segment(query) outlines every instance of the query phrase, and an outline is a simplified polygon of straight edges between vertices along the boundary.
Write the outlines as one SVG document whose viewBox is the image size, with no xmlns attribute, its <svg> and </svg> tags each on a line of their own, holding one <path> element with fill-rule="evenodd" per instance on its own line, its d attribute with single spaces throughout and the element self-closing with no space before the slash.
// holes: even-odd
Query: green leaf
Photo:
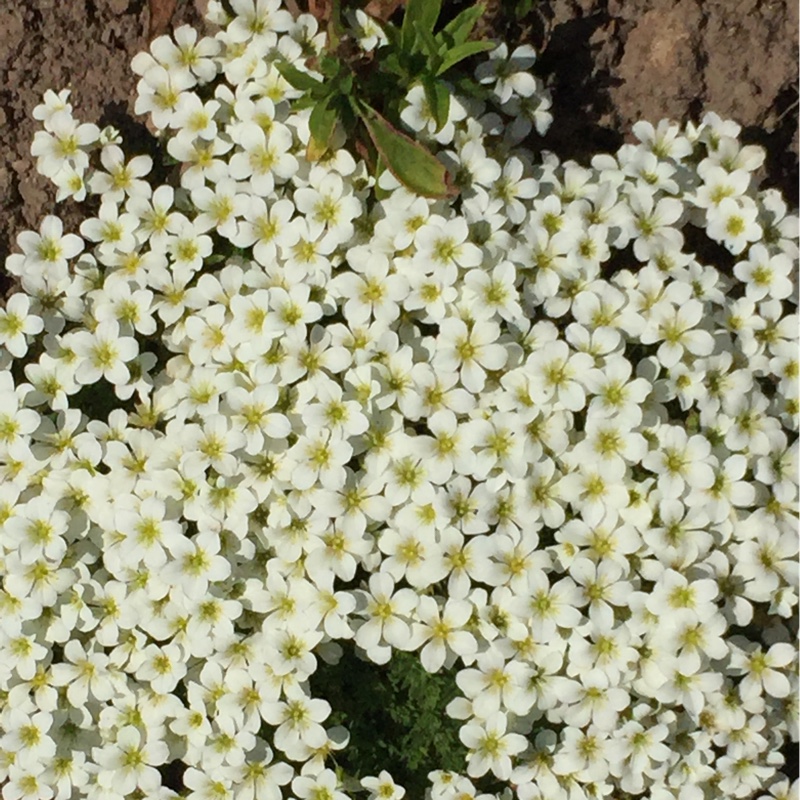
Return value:
<svg viewBox="0 0 800 800">
<path fill-rule="evenodd" d="M 516 4 L 515 11 L 515 15 L 518 20 L 522 19 L 526 16 L 532 11 L 533 5 L 533 0 L 519 0 Z"/>
<path fill-rule="evenodd" d="M 283 61 L 275 61 L 275 66 L 283 77 L 295 88 L 301 91 L 311 91 L 318 90 L 323 84 L 314 77 Z"/>
<path fill-rule="evenodd" d="M 315 107 L 320 101 L 308 94 L 307 94 L 293 101 L 292 102 L 292 108 L 298 110 L 302 110 Z"/>
<path fill-rule="evenodd" d="M 453 191 L 447 184 L 445 167 L 426 149 L 396 128 L 371 107 L 361 103 L 360 115 L 377 150 L 393 175 L 404 185 L 418 194 L 428 197 L 446 197 Z"/>
<path fill-rule="evenodd" d="M 466 42 L 475 25 L 484 13 L 486 7 L 481 3 L 464 10 L 449 23 L 445 27 L 442 32 L 446 37 L 450 37 L 453 42 L 458 45 L 462 44 Z"/>
<path fill-rule="evenodd" d="M 310 161 L 318 160 L 327 149 L 334 130 L 338 115 L 336 109 L 331 107 L 331 98 L 326 98 L 316 104 L 311 113 L 309 120 L 310 137 L 307 150 L 307 155 Z"/>
<path fill-rule="evenodd" d="M 442 82 L 430 77 L 424 77 L 422 82 L 427 102 L 430 108 L 437 126 L 437 132 L 442 129 L 447 122 L 449 112 L 450 98 L 450 94 L 447 88 Z"/>
<path fill-rule="evenodd" d="M 347 73 L 338 80 L 336 88 L 338 93 L 342 95 L 351 95 L 354 81 L 352 73 Z"/>
<path fill-rule="evenodd" d="M 485 85 L 479 84 L 473 79 L 467 76 L 462 76 L 451 81 L 459 93 L 474 97 L 483 100 L 489 100 L 492 94 L 491 90 Z M 295 105 L 298 102 L 294 101 Z"/>
<path fill-rule="evenodd" d="M 395 25 L 387 21 L 388 22 L 383 23 L 383 29 L 387 37 L 388 43 L 391 48 L 397 50 L 402 50 L 402 34 L 400 29 Z"/>
<path fill-rule="evenodd" d="M 326 78 L 334 78 L 340 73 L 342 64 L 340 60 L 330 55 L 323 55 L 319 62 L 319 70 Z"/>
<path fill-rule="evenodd" d="M 391 52 L 389 54 L 381 59 L 380 68 L 382 74 L 387 72 L 395 75 L 407 81 L 407 71 L 401 63 L 397 53 Z"/>
<path fill-rule="evenodd" d="M 441 46 L 429 31 L 420 24 L 416 24 L 415 29 L 417 36 L 415 43 L 415 49 L 426 54 L 428 58 L 428 66 L 433 72 L 437 69 L 442 59 L 440 53 Z"/>
<path fill-rule="evenodd" d="M 445 54 L 441 64 L 436 73 L 437 76 L 442 74 L 464 59 L 472 55 L 494 49 L 495 43 L 484 41 L 471 41 L 458 45 L 451 49 Z"/>
<path fill-rule="evenodd" d="M 340 0 L 332 0 L 330 17 L 328 23 L 328 47 L 333 50 L 337 48 L 341 40 L 345 33 L 345 29 L 341 17 L 341 5 Z"/>
<path fill-rule="evenodd" d="M 416 31 L 417 24 L 431 35 L 441 10 L 441 0 L 408 0 L 405 9 L 402 25 L 402 49 L 408 52 L 412 52 Z"/>
</svg>

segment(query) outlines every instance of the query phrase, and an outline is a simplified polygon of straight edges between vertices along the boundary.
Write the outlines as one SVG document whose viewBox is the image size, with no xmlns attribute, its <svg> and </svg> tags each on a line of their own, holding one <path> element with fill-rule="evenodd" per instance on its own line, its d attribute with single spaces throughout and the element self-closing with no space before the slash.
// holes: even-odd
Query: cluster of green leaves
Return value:
<svg viewBox="0 0 800 800">
<path fill-rule="evenodd" d="M 389 663 L 381 666 L 358 658 L 353 647 L 345 644 L 345 653 L 337 665 L 320 664 L 310 681 L 313 696 L 326 698 L 333 710 L 325 725 L 344 725 L 350 731 L 350 743 L 341 751 L 334 754 L 337 766 L 355 778 L 378 774 L 383 769 L 388 770 L 396 781 L 407 789 L 407 800 L 420 800 L 428 784 L 428 772 L 441 769 L 463 772 L 467 753 L 457 734 L 462 723 L 447 716 L 444 708 L 455 697 L 460 695 L 454 679 L 454 670 L 431 674 L 422 667 L 418 654 L 395 650 Z"/>
<path fill-rule="evenodd" d="M 479 4 L 468 8 L 436 31 L 443 0 L 408 0 L 400 27 L 387 21 L 381 25 L 389 42 L 371 53 L 365 53 L 357 47 L 342 23 L 340 3 L 334 0 L 329 24 L 326 50 L 311 66 L 322 75 L 321 80 L 285 62 L 278 63 L 278 67 L 285 78 L 305 95 L 297 102 L 312 109 L 309 125 L 311 134 L 307 155 L 310 160 L 317 160 L 325 153 L 337 124 L 342 124 L 347 134 L 359 142 L 358 150 L 367 157 L 376 174 L 387 167 L 401 183 L 422 196 L 443 197 L 454 193 L 444 167 L 430 150 L 398 129 L 399 117 L 408 90 L 417 83 L 422 85 L 438 131 L 447 123 L 450 104 L 450 89 L 443 77 L 466 58 L 494 47 L 492 42 L 469 40 L 470 35 L 485 9 Z M 466 76 L 460 76 L 459 89 L 476 91 L 480 88 Z"/>
</svg>

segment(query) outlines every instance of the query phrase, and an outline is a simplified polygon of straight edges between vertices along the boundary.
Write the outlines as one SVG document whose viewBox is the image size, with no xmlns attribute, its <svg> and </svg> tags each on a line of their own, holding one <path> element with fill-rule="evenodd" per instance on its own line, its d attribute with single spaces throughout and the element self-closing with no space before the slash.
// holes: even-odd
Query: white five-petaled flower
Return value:
<svg viewBox="0 0 800 800">
<path fill-rule="evenodd" d="M 79 331 L 71 335 L 71 341 L 75 353 L 81 359 L 75 372 L 75 378 L 78 383 L 88 385 L 96 383 L 101 377 L 115 385 L 126 384 L 130 378 L 130 371 L 127 365 L 137 356 L 139 349 L 137 342 L 134 338 L 120 335 L 120 326 L 116 320 L 106 320 L 98 323 L 93 332 Z"/>
<path fill-rule="evenodd" d="M 510 777 L 512 768 L 511 757 L 523 751 L 527 745 L 527 739 L 519 733 L 507 732 L 508 718 L 505 713 L 499 711 L 490 715 L 487 719 L 462 726 L 458 736 L 469 750 L 467 772 L 470 777 L 479 777 L 490 771 L 499 780 L 506 780 Z"/>
</svg>

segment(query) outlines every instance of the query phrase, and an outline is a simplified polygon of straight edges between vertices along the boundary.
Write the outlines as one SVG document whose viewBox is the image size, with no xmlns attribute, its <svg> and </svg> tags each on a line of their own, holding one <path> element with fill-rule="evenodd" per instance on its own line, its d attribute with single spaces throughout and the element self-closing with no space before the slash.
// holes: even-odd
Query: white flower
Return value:
<svg viewBox="0 0 800 800">
<path fill-rule="evenodd" d="M 475 653 L 477 646 L 474 636 L 464 628 L 472 612 L 471 604 L 465 600 L 449 600 L 441 607 L 431 596 L 421 596 L 416 611 L 416 621 L 412 627 L 413 642 L 417 646 L 423 645 L 420 655 L 421 664 L 429 672 L 436 672 L 449 661 L 453 661 L 456 656 L 466 656 Z"/>
<path fill-rule="evenodd" d="M 33 118 L 37 120 L 42 121 L 45 127 L 49 127 L 50 120 L 56 112 L 65 110 L 70 113 L 72 112 L 72 105 L 67 101 L 72 91 L 68 89 L 63 89 L 57 93 L 50 89 L 44 92 L 42 103 L 34 107 L 32 114 Z"/>
<path fill-rule="evenodd" d="M 182 677 L 186 674 L 187 668 L 183 658 L 183 652 L 177 644 L 171 643 L 160 647 L 155 644 L 150 644 L 140 653 L 136 653 L 135 660 L 138 665 L 135 673 L 138 680 L 146 681 L 155 692 L 162 693 L 171 692 Z"/>
<path fill-rule="evenodd" d="M 503 104 L 508 102 L 514 94 L 524 97 L 530 97 L 536 90 L 535 78 L 527 72 L 535 63 L 536 55 L 534 48 L 529 45 L 523 45 L 516 48 L 509 57 L 508 47 L 505 43 L 501 43 L 489 53 L 489 60 L 479 64 L 474 74 L 480 83 L 494 83 L 493 91 L 499 103 Z"/>
<path fill-rule="evenodd" d="M 152 315 L 151 306 L 154 297 L 153 292 L 147 289 L 132 289 L 130 283 L 120 283 L 115 289 L 113 296 L 102 293 L 94 309 L 95 318 L 100 322 L 107 320 L 115 320 L 125 327 L 126 332 L 131 332 L 131 328 L 145 335 L 152 335 L 156 330 L 157 324 Z"/>
<path fill-rule="evenodd" d="M 82 359 L 75 372 L 75 378 L 78 383 L 85 385 L 96 383 L 101 377 L 115 385 L 127 383 L 130 378 L 130 372 L 126 364 L 135 358 L 139 350 L 136 340 L 131 337 L 120 336 L 119 325 L 115 320 L 107 320 L 98 323 L 93 333 L 81 331 L 72 334 L 72 345 L 75 353 Z"/>
<path fill-rule="evenodd" d="M 466 220 L 461 217 L 449 220 L 437 215 L 431 215 L 416 233 L 414 240 L 417 250 L 412 262 L 427 275 L 443 269 L 450 275 L 456 275 L 459 267 L 466 270 L 480 265 L 482 257 L 480 247 L 468 241 L 469 232 Z"/>
<path fill-rule="evenodd" d="M 337 173 L 315 168 L 309 176 L 309 186 L 296 189 L 293 200 L 298 210 L 313 224 L 323 226 L 336 243 L 343 243 L 352 239 L 354 229 L 353 220 L 361 214 L 361 203 Z"/>
<path fill-rule="evenodd" d="M 416 83 L 408 92 L 405 99 L 408 105 L 401 111 L 400 120 L 412 130 L 418 132 L 424 132 L 442 144 L 452 141 L 455 133 L 455 123 L 465 118 L 467 112 L 454 96 L 450 96 L 448 119 L 444 126 L 438 132 L 436 121 L 427 101 L 424 89 L 421 83 Z"/>
<path fill-rule="evenodd" d="M 337 789 L 339 782 L 336 774 L 333 770 L 326 768 L 313 777 L 303 775 L 295 777 L 292 781 L 292 791 L 302 800 L 347 800 L 347 795 Z"/>
<path fill-rule="evenodd" d="M 345 440 L 333 436 L 329 430 L 324 429 L 312 430 L 300 437 L 290 452 L 296 463 L 292 473 L 292 482 L 299 489 L 309 489 L 318 482 L 325 488 L 334 491 L 342 487 L 346 479 L 344 466 L 349 460 L 354 448 Z"/>
<path fill-rule="evenodd" d="M 56 752 L 56 743 L 50 734 L 54 715 L 45 711 L 34 711 L 28 712 L 14 706 L 4 709 L 4 734 L 0 740 L 4 749 L 15 754 L 14 764 L 29 769 L 52 759 Z"/>
<path fill-rule="evenodd" d="M 656 202 L 653 192 L 650 187 L 638 186 L 630 190 L 628 197 L 629 205 L 633 213 L 630 223 L 623 228 L 623 242 L 634 237 L 634 255 L 641 261 L 647 261 L 653 252 L 662 247 L 680 249 L 683 242 L 683 237 L 679 229 L 673 226 L 680 218 L 683 212 L 683 204 L 677 198 L 663 197 Z"/>
<path fill-rule="evenodd" d="M 288 11 L 281 8 L 279 0 L 232 0 L 232 7 L 236 15 L 226 30 L 234 41 L 239 42 L 246 41 L 250 39 L 263 40 L 271 44 L 277 40 L 276 33 L 288 31 L 292 23 L 292 17 Z"/>
<path fill-rule="evenodd" d="M 206 140 L 214 140 L 218 134 L 218 127 L 215 117 L 221 106 L 220 102 L 216 100 L 208 100 L 204 103 L 200 97 L 193 92 L 184 92 L 180 96 L 176 105 L 176 111 L 170 124 L 186 142 L 191 138 L 200 138 Z"/>
<path fill-rule="evenodd" d="M 175 269 L 183 274 L 191 274 L 199 271 L 203 263 L 203 259 L 211 254 L 213 247 L 211 238 L 203 234 L 191 221 L 183 220 L 178 225 L 174 235 L 167 239 L 166 249 L 171 257 Z"/>
<path fill-rule="evenodd" d="M 26 766 L 18 766 L 12 763 L 8 768 L 8 782 L 4 784 L 2 792 L 3 800 L 49 800 L 54 794 L 52 788 L 44 783 L 45 773 L 44 775 L 45 765 L 40 762 L 34 762 Z"/>
<path fill-rule="evenodd" d="M 310 288 L 305 282 L 291 286 L 288 290 L 280 287 L 270 288 L 270 303 L 274 313 L 267 321 L 266 329 L 283 335 L 296 334 L 305 336 L 307 325 L 319 319 L 322 315 L 322 308 L 318 303 L 310 299 Z"/>
<path fill-rule="evenodd" d="M 659 764 L 668 760 L 671 750 L 664 741 L 670 732 L 666 724 L 659 724 L 646 727 L 638 720 L 629 720 L 613 733 L 612 741 L 607 745 L 612 774 L 623 779 L 621 784 L 626 791 L 639 792 L 645 788 L 645 775 L 649 778 L 656 775 L 651 762 Z"/>
<path fill-rule="evenodd" d="M 366 51 L 373 50 L 385 44 L 387 40 L 385 33 L 379 23 L 373 18 L 360 9 L 356 9 L 354 13 L 355 27 L 357 37 L 361 48 Z M 378 791 L 381 796 L 385 797 L 389 800 L 389 796 L 383 795 Z M 377 791 L 375 787 L 371 786 L 367 787 Z M 380 778 L 383 779 L 383 771 Z M 404 794 L 404 789 L 400 791 Z"/>
<path fill-rule="evenodd" d="M 289 200 L 284 198 L 276 200 L 269 207 L 262 198 L 257 196 L 249 196 L 249 202 L 243 212 L 243 219 L 239 221 L 238 230 L 230 239 L 238 247 L 253 247 L 253 255 L 257 262 L 266 267 L 274 263 L 279 249 L 291 248 L 299 241 L 300 232 L 288 224 L 295 210 L 294 204 Z"/>
<path fill-rule="evenodd" d="M 579 411 L 585 406 L 586 398 L 582 383 L 584 377 L 593 366 L 593 359 L 588 354 L 572 352 L 566 342 L 559 340 L 537 350 L 528 357 L 525 367 L 532 377 L 532 399 L 538 402 L 551 403 L 555 402 L 571 411 Z"/>
<path fill-rule="evenodd" d="M 675 366 L 684 356 L 684 350 L 688 350 L 693 356 L 707 356 L 713 351 L 714 341 L 710 333 L 697 327 L 704 314 L 703 303 L 690 299 L 676 308 L 669 304 L 660 305 L 651 318 L 655 331 L 645 330 L 641 336 L 641 341 L 648 344 L 659 339 L 663 341 L 657 352 L 657 358 L 667 368 Z"/>
<path fill-rule="evenodd" d="M 89 692 L 96 699 L 102 701 L 109 700 L 120 691 L 120 682 L 110 668 L 108 656 L 95 650 L 87 652 L 77 640 L 72 639 L 65 645 L 64 654 L 72 664 L 63 663 L 52 666 L 52 680 L 55 686 L 67 686 L 67 698 L 74 707 L 79 708 L 85 705 Z"/>
<path fill-rule="evenodd" d="M 711 487 L 714 482 L 714 473 L 710 462 L 711 446 L 707 439 L 700 435 L 688 436 L 683 428 L 673 425 L 660 428 L 658 436 L 660 446 L 646 455 L 642 460 L 642 466 L 654 472 L 658 477 L 658 488 L 666 498 L 679 498 L 688 486 L 695 489 Z"/>
<path fill-rule="evenodd" d="M 331 290 L 336 297 L 344 299 L 343 312 L 350 325 L 368 324 L 372 318 L 380 323 L 388 325 L 396 320 L 400 312 L 399 304 L 408 294 L 408 281 L 402 274 L 390 273 L 390 260 L 381 254 L 371 254 L 354 248 L 348 255 L 348 262 L 358 271 L 339 273 L 329 284 Z"/>
<path fill-rule="evenodd" d="M 135 114 L 145 114 L 150 113 L 152 121 L 156 128 L 161 129 L 167 128 L 172 122 L 175 116 L 181 94 L 195 85 L 196 79 L 185 71 L 168 70 L 159 64 L 153 63 L 143 72 L 141 80 L 137 83 L 137 96 L 134 107 Z"/>
<path fill-rule="evenodd" d="M 355 642 L 366 651 L 368 656 L 374 663 L 381 664 L 386 663 L 391 656 L 391 648 L 396 647 L 402 650 L 411 650 L 411 632 L 409 622 L 418 604 L 418 595 L 413 589 L 405 588 L 395 591 L 395 581 L 389 573 L 379 572 L 370 576 L 368 584 L 369 593 L 362 589 L 357 590 L 356 595 L 360 607 L 356 613 L 367 617 L 367 621 L 355 628 Z"/>
<path fill-rule="evenodd" d="M 792 295 L 793 291 L 792 274 L 792 260 L 786 253 L 771 253 L 761 244 L 755 243 L 747 250 L 748 259 L 737 262 L 734 268 L 734 273 L 745 285 L 746 296 L 756 301 L 767 298 L 784 299 Z"/>
<path fill-rule="evenodd" d="M 290 152 L 293 142 L 292 134 L 285 125 L 276 124 L 266 133 L 255 124 L 249 124 L 242 127 L 237 143 L 242 149 L 230 158 L 230 176 L 239 181 L 249 179 L 252 195 L 264 197 L 272 195 L 277 177 L 282 183 L 290 178 L 298 169 L 298 161 Z"/>
<path fill-rule="evenodd" d="M 6 300 L 5 308 L 0 309 L 0 345 L 4 346 L 9 353 L 16 358 L 22 358 L 28 351 L 28 337 L 40 333 L 44 327 L 44 322 L 40 317 L 30 313 L 30 297 L 24 293 L 16 293 Z"/>
<path fill-rule="evenodd" d="M 218 137 L 210 141 L 194 138 L 189 135 L 179 135 L 169 139 L 167 143 L 167 151 L 175 159 L 183 164 L 184 168 L 181 175 L 181 187 L 190 192 L 195 189 L 203 186 L 206 181 L 213 183 L 227 177 L 237 178 L 229 168 L 229 163 L 218 157 L 226 154 L 232 149 L 233 145 L 225 139 Z"/>
<path fill-rule="evenodd" d="M 220 548 L 219 536 L 211 531 L 202 531 L 192 539 L 185 538 L 175 542 L 172 554 L 174 559 L 165 566 L 161 577 L 171 585 L 183 591 L 189 598 L 198 599 L 206 593 L 209 582 L 224 580 L 231 572 L 231 563 L 218 553 Z"/>
<path fill-rule="evenodd" d="M 321 724 L 330 715 L 331 707 L 325 700 L 311 698 L 299 688 L 287 687 L 285 691 L 286 701 L 268 703 L 264 705 L 264 717 L 267 722 L 278 727 L 274 734 L 274 745 L 284 752 L 290 759 L 294 758 L 293 754 L 303 751 L 303 747 L 320 747 L 327 741 L 325 730 Z"/>
<path fill-rule="evenodd" d="M 752 642 L 738 636 L 731 639 L 731 669 L 734 674 L 745 675 L 739 686 L 742 700 L 765 691 L 770 697 L 781 698 L 786 697 L 791 690 L 791 683 L 786 673 L 780 670 L 797 660 L 796 650 L 791 644 L 783 642 L 772 644 L 767 651 Z"/>
<path fill-rule="evenodd" d="M 369 800 L 400 800 L 406 794 L 406 790 L 402 786 L 398 786 L 394 781 L 390 773 L 382 769 L 378 776 L 367 776 L 361 779 L 361 784 L 370 791 Z"/>
<path fill-rule="evenodd" d="M 739 201 L 730 197 L 725 197 L 715 206 L 710 207 L 707 211 L 708 223 L 706 229 L 709 237 L 724 244 L 734 254 L 739 254 L 744 250 L 749 242 L 757 242 L 761 237 L 763 232 L 757 221 L 757 208 L 751 199 L 745 198 Z"/>
<path fill-rule="evenodd" d="M 469 749 L 467 772 L 471 777 L 479 777 L 490 771 L 501 780 L 506 780 L 510 777 L 512 769 L 511 757 L 523 751 L 527 745 L 527 738 L 517 733 L 507 732 L 508 718 L 504 712 L 495 712 L 485 720 L 463 726 L 459 732 L 459 738 Z"/>
<path fill-rule="evenodd" d="M 75 234 L 63 234 L 63 223 L 57 216 L 46 216 L 42 221 L 39 234 L 29 231 L 24 231 L 17 235 L 17 241 L 25 256 L 18 260 L 12 257 L 7 264 L 9 271 L 18 276 L 22 276 L 29 270 L 49 280 L 57 280 L 67 276 L 67 261 L 79 254 L 84 248 L 84 241 Z"/>
<path fill-rule="evenodd" d="M 458 370 L 464 388 L 473 393 L 482 391 L 486 382 L 486 370 L 500 370 L 507 360 L 507 353 L 504 347 L 496 341 L 499 335 L 499 325 L 493 321 L 475 320 L 470 328 L 462 319 L 449 318 L 440 323 L 440 331 L 435 354 L 432 361 L 434 368 L 449 371 Z"/>
<path fill-rule="evenodd" d="M 191 193 L 192 202 L 200 212 L 192 221 L 196 231 L 204 233 L 214 228 L 221 236 L 231 240 L 236 236 L 238 229 L 237 218 L 242 217 L 249 203 L 249 197 L 242 192 L 239 184 L 231 178 L 222 178 L 215 184 L 213 189 L 207 186 L 199 186 L 193 189 Z"/>
<path fill-rule="evenodd" d="M 116 144 L 102 148 L 100 158 L 106 172 L 98 171 L 94 172 L 89 182 L 92 193 L 103 195 L 103 202 L 121 203 L 126 197 L 148 197 L 151 192 L 150 184 L 140 179 L 148 174 L 152 168 L 152 159 L 148 156 L 135 156 L 126 163 L 124 153 Z"/>
<path fill-rule="evenodd" d="M 491 273 L 480 270 L 471 270 L 465 277 L 465 286 L 463 297 L 476 311 L 480 315 L 490 316 L 496 313 L 505 320 L 511 322 L 523 316 L 521 307 L 518 301 L 518 293 L 515 287 L 516 275 L 513 263 L 509 261 L 504 261 L 494 267 Z"/>
<path fill-rule="evenodd" d="M 461 669 L 456 676 L 456 682 L 459 687 L 471 701 L 473 714 L 480 719 L 487 719 L 490 715 L 502 710 L 515 711 L 522 706 L 519 702 L 520 685 L 524 678 L 524 668 L 519 662 L 506 660 L 505 656 L 498 650 L 493 648 L 477 655 L 477 669 Z"/>
<path fill-rule="evenodd" d="M 230 786 L 231 780 L 223 780 L 221 774 L 213 777 L 194 767 L 190 767 L 184 772 L 183 782 L 190 791 L 187 796 L 193 800 L 232 800 L 232 794 Z"/>
<path fill-rule="evenodd" d="M 661 159 L 669 158 L 680 161 L 692 152 L 691 144 L 686 136 L 681 134 L 681 127 L 669 120 L 665 119 L 660 121 L 656 127 L 646 121 L 640 121 L 634 124 L 632 130 L 635 136 L 656 155 Z"/>
<path fill-rule="evenodd" d="M 167 761 L 169 751 L 165 741 L 142 741 L 143 737 L 137 728 L 131 725 L 126 725 L 117 732 L 116 741 L 101 748 L 93 748 L 92 757 L 100 768 L 97 780 L 101 786 L 112 788 L 124 795 L 134 791 L 137 787 L 145 792 L 154 791 L 160 784 L 161 778 L 156 768 Z"/>
<path fill-rule="evenodd" d="M 30 154 L 37 158 L 37 171 L 46 176 L 54 176 L 66 164 L 82 170 L 89 166 L 89 154 L 85 151 L 99 139 L 100 131 L 96 125 L 87 123 L 82 124 L 72 117 L 69 105 L 51 114 L 46 123 L 47 131 L 39 131 L 35 134 Z"/>
</svg>

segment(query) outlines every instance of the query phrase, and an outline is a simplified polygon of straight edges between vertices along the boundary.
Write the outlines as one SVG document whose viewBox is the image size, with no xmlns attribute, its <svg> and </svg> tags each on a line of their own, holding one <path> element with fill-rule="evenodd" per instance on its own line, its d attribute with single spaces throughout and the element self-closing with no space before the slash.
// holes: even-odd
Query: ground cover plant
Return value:
<svg viewBox="0 0 800 800">
<path fill-rule="evenodd" d="M 461 45 L 432 14 L 409 53 L 425 80 L 404 65 L 403 99 L 353 96 L 345 70 L 392 47 L 391 34 L 360 14 L 342 17 L 354 41 L 339 65 L 324 61 L 332 33 L 268 0 L 209 4 L 220 32 L 210 39 L 182 27 L 136 58 L 139 113 L 148 114 L 166 158 L 129 157 L 118 132 L 74 119 L 67 92 L 49 92 L 34 113 L 42 125 L 31 149 L 62 199 L 86 200 L 90 213 L 75 234 L 52 214 L 20 238 L 5 266 L 20 284 L 0 314 L 0 537 L 3 585 L 0 631 L 0 780 L 4 799 L 160 797 L 342 800 L 346 797 L 458 799 L 780 797 L 797 793 L 786 755 L 797 738 L 797 219 L 777 191 L 759 188 L 763 150 L 739 143 L 739 125 L 708 112 L 696 125 L 638 123 L 637 142 L 580 164 L 527 149 L 552 123 L 550 97 L 529 70 L 536 53 L 496 42 L 468 80 L 453 81 L 435 58 Z"/>
</svg>

